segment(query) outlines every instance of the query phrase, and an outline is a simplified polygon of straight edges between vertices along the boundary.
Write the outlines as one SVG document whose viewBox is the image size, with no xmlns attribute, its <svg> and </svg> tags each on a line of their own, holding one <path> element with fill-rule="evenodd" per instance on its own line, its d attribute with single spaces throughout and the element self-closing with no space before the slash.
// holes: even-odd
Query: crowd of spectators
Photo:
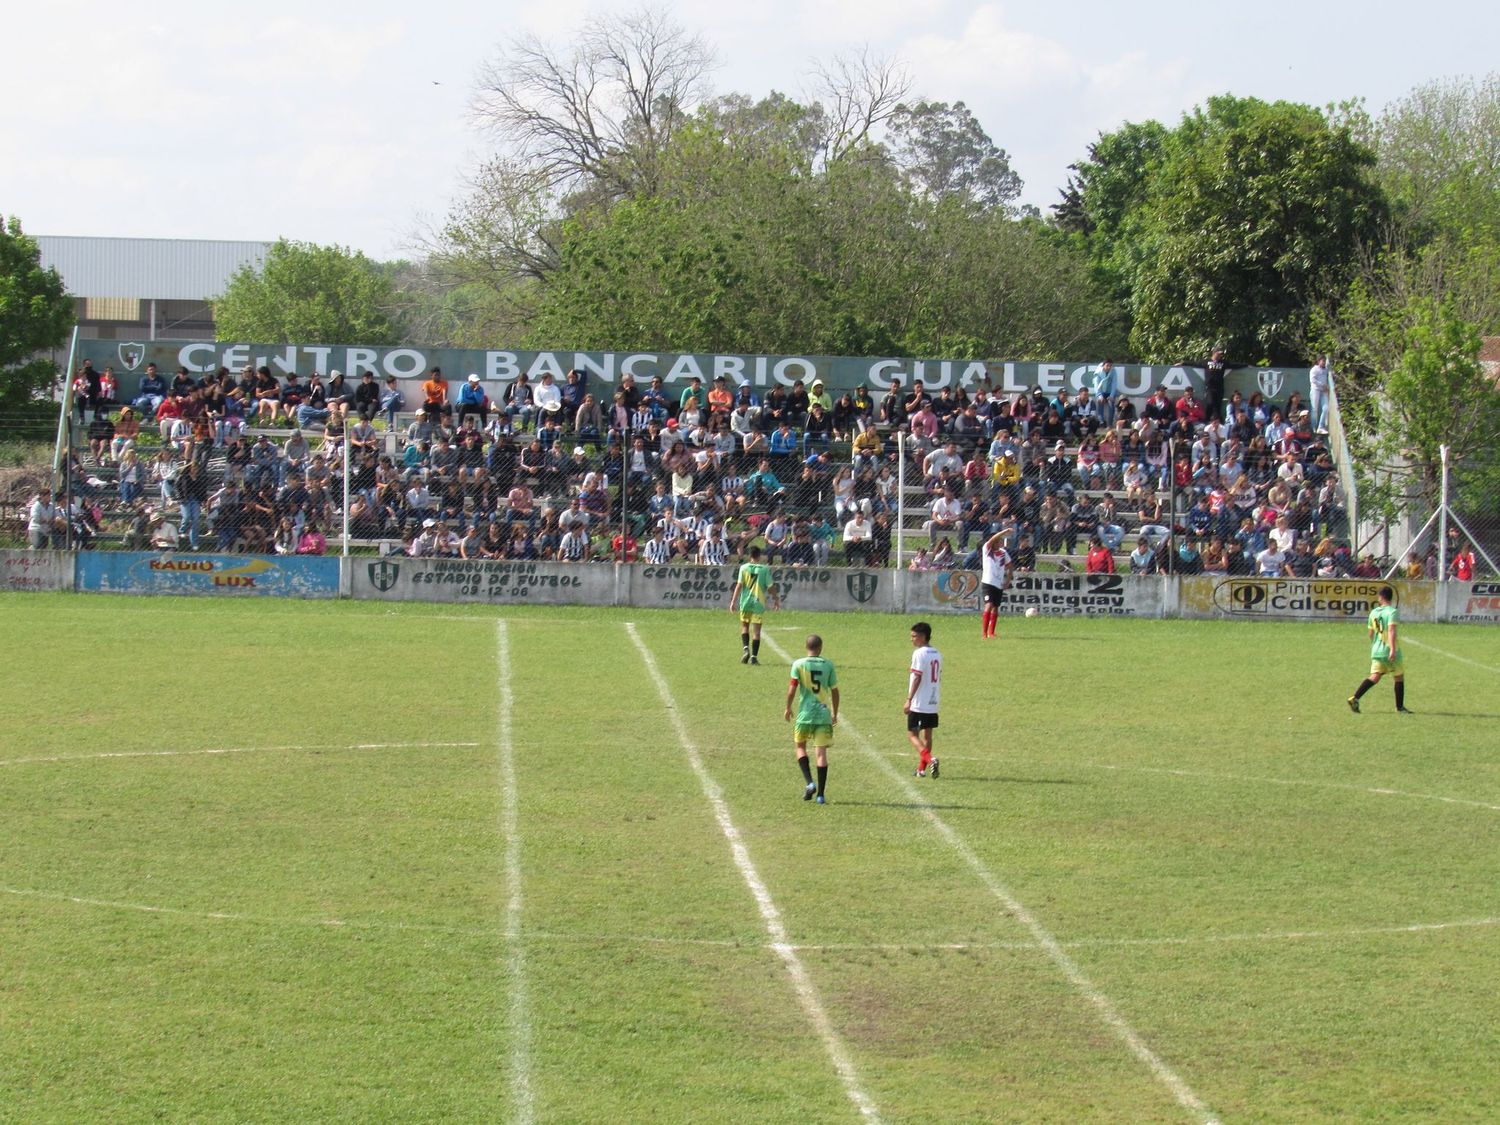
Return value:
<svg viewBox="0 0 1500 1125">
<path fill-rule="evenodd" d="M 1105 362 L 1079 392 L 1000 394 L 991 389 L 894 385 L 877 399 L 866 387 L 833 397 L 818 379 L 760 391 L 719 378 L 675 387 L 626 375 L 597 391 L 583 372 L 515 378 L 493 399 L 475 374 L 453 385 L 434 367 L 410 404 L 394 379 L 278 376 L 265 367 L 164 378 L 151 364 L 130 403 L 119 403 L 112 372 L 79 371 L 74 393 L 88 442 L 73 467 L 74 539 L 86 545 L 113 515 L 126 545 L 255 552 L 319 553 L 342 520 L 346 450 L 351 537 L 384 541 L 411 555 L 524 559 L 731 562 L 757 542 L 773 564 L 888 566 L 898 535 L 922 537 L 913 568 L 977 567 L 979 543 L 1003 531 L 1019 571 L 1044 565 L 1130 572 L 1352 574 L 1356 565 L 1341 542 L 1343 503 L 1329 450 L 1297 393 L 1281 404 L 1233 394 L 1214 413 L 1188 389 L 1174 399 L 1160 389 L 1144 399 L 1116 393 L 1112 363 Z M 897 433 L 906 434 L 907 528 L 899 528 Z"/>
</svg>

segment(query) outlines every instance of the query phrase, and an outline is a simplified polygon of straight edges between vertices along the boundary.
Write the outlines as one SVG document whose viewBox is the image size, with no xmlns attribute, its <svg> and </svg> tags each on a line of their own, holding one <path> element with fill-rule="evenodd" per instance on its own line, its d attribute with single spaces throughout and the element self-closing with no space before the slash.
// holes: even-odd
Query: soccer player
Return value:
<svg viewBox="0 0 1500 1125">
<path fill-rule="evenodd" d="M 804 801 L 816 798 L 817 804 L 824 804 L 827 774 L 827 753 L 837 721 L 840 699 L 835 668 L 832 662 L 822 656 L 822 637 L 811 633 L 805 643 L 807 655 L 793 662 L 785 703 L 784 720 L 792 721 L 794 698 L 797 704 L 797 715 L 794 727 L 794 739 L 799 767 L 805 780 Z M 817 778 L 815 783 L 809 766 L 807 744 L 813 742 L 816 755 Z"/>
<path fill-rule="evenodd" d="M 741 663 L 757 665 L 763 620 L 768 603 L 774 608 L 780 608 L 781 600 L 769 567 L 761 562 L 761 548 L 752 545 L 749 552 L 751 558 L 740 566 L 731 595 L 731 611 L 738 614 L 741 627 L 742 652 Z"/>
<path fill-rule="evenodd" d="M 1004 590 L 1008 587 L 1013 563 L 1011 557 L 1002 544 L 1007 537 L 1007 533 L 999 532 L 989 538 L 983 545 L 981 590 L 982 598 L 982 637 L 993 638 L 996 634 L 999 611 L 1004 599 Z"/>
<path fill-rule="evenodd" d="M 1394 589 L 1388 585 L 1381 588 L 1377 597 L 1378 603 L 1370 612 L 1367 623 L 1367 630 L 1372 642 L 1370 674 L 1346 701 L 1352 712 L 1360 713 L 1359 699 L 1387 673 L 1393 676 L 1395 702 L 1397 713 L 1408 714 L 1412 713 L 1404 706 L 1404 657 L 1399 647 L 1398 632 L 1399 612 L 1393 603 Z"/>
<path fill-rule="evenodd" d="M 920 755 L 915 776 L 922 777 L 930 776 L 935 779 L 939 776 L 939 762 L 932 752 L 933 732 L 938 726 L 941 656 L 940 652 L 930 644 L 932 631 L 929 623 L 919 622 L 911 626 L 910 637 L 914 650 L 911 661 L 908 692 L 903 710 L 907 716 L 908 739 Z"/>
</svg>

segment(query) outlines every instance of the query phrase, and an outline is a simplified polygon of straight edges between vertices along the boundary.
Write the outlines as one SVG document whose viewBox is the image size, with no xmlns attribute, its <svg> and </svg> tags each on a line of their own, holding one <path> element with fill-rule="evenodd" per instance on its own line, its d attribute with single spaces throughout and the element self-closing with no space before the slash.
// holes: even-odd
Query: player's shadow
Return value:
<svg viewBox="0 0 1500 1125">
<path fill-rule="evenodd" d="M 1034 778 L 1010 776 L 989 777 L 946 773 L 939 784 L 981 783 L 1015 785 L 1074 785 L 1090 783 L 1076 779 L 1062 778 Z"/>
<path fill-rule="evenodd" d="M 1484 719 L 1500 719 L 1500 714 L 1479 712 L 1424 711 L 1416 713 L 1416 717 L 1423 715 L 1434 717 L 1442 717 Z"/>
<path fill-rule="evenodd" d="M 1002 811 L 996 807 L 966 804 L 940 804 L 928 802 L 870 801 L 839 800 L 839 804 L 847 806 L 892 809 L 907 811 L 980 811 L 997 812 Z"/>
</svg>

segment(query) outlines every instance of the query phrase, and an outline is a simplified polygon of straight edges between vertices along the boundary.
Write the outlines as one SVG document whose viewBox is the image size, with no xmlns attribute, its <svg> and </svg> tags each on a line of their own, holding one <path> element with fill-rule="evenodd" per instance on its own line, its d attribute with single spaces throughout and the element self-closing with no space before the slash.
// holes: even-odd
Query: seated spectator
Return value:
<svg viewBox="0 0 1500 1125">
<path fill-rule="evenodd" d="M 1116 568 L 1112 552 L 1104 544 L 1100 537 L 1096 535 L 1090 539 L 1086 560 L 1085 569 L 1086 573 L 1112 574 L 1116 572 Z"/>
<path fill-rule="evenodd" d="M 861 566 L 868 565 L 870 547 L 873 539 L 873 524 L 868 513 L 862 509 L 856 508 L 849 513 L 850 517 L 844 525 L 842 534 L 846 563 L 851 566 Z"/>
<path fill-rule="evenodd" d="M 957 531 L 962 513 L 962 506 L 952 485 L 943 487 L 942 494 L 932 501 L 929 510 L 929 518 L 923 523 L 923 530 L 929 534 L 929 545 L 936 547 L 939 531 Z"/>
<path fill-rule="evenodd" d="M 764 537 L 766 561 L 768 565 L 774 565 L 774 561 L 791 543 L 791 530 L 786 517 L 778 511 L 761 531 Z"/>
</svg>

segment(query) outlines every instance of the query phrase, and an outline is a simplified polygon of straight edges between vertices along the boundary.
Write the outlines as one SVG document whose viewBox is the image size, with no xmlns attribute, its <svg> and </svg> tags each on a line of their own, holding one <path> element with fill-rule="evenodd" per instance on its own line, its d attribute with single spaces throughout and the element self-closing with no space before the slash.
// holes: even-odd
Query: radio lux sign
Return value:
<svg viewBox="0 0 1500 1125">
<path fill-rule="evenodd" d="M 152 343 L 80 340 L 81 358 L 91 360 L 96 368 L 113 366 L 125 392 L 133 394 L 147 363 L 154 363 L 168 379 L 180 366 L 197 375 L 226 367 L 236 373 L 247 364 L 267 367 L 279 375 L 342 372 L 351 382 L 368 370 L 381 380 L 390 375 L 415 388 L 433 366 L 439 366 L 448 380 L 463 381 L 469 373 L 479 374 L 494 398 L 500 387 L 524 371 L 533 382 L 549 372 L 560 382 L 571 368 L 584 373 L 592 386 L 612 386 L 628 373 L 641 385 L 658 375 L 668 384 L 684 386 L 695 376 L 708 383 L 722 375 L 731 385 L 765 388 L 821 379 L 834 394 L 864 386 L 875 392 L 886 391 L 898 379 L 905 388 L 919 382 L 931 389 L 988 386 L 999 393 L 1012 394 L 1038 387 L 1051 396 L 1064 389 L 1072 393 L 1090 384 L 1096 362 L 1047 362 L 973 361 L 941 359 L 671 353 L 640 351 L 607 352 L 495 350 L 238 343 L 202 341 L 157 341 Z M 1194 366 L 1123 365 L 1115 367 L 1116 393 L 1143 397 L 1159 386 L 1173 393 L 1204 386 L 1202 371 Z M 1228 389 L 1280 399 L 1294 390 L 1309 394 L 1307 369 L 1240 368 L 1228 378 Z"/>
</svg>

